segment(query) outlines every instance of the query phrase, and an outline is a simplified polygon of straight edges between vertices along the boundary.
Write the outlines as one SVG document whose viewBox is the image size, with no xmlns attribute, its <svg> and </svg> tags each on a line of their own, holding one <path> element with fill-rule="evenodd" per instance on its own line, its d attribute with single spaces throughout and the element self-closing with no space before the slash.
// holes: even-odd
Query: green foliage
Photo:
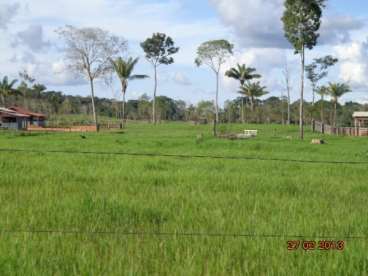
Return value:
<svg viewBox="0 0 368 276">
<path fill-rule="evenodd" d="M 329 88 L 326 86 L 322 86 L 318 87 L 316 92 L 323 98 L 325 96 L 329 95 Z"/>
<path fill-rule="evenodd" d="M 255 73 L 256 71 L 256 69 L 251 67 L 247 67 L 245 64 L 239 65 L 241 64 L 237 64 L 237 67 L 231 69 L 227 71 L 225 75 L 230 78 L 232 78 L 239 81 L 241 85 L 245 85 L 243 84 L 247 81 L 253 80 L 251 79 L 261 78 L 261 75 Z"/>
<path fill-rule="evenodd" d="M 296 52 L 296 53 L 300 53 L 305 48 L 311 49 L 317 44 L 317 40 L 319 36 L 318 31 L 320 27 L 321 23 L 322 9 L 324 6 L 325 0 L 285 0 L 285 10 L 284 14 L 282 18 L 284 25 L 285 36 L 293 46 Z"/>
<path fill-rule="evenodd" d="M 256 99 L 268 94 L 269 92 L 266 91 L 266 87 L 265 86 L 261 86 L 260 82 L 255 82 L 251 83 L 249 82 L 241 86 L 240 89 L 239 93 L 243 95 L 245 95 L 249 97 L 251 101 L 251 105 L 253 111 L 254 108 L 254 104 L 255 100 Z"/>
<path fill-rule="evenodd" d="M 307 65 L 305 69 L 307 73 L 307 77 L 310 81 L 311 82 L 314 89 L 317 87 L 318 82 L 324 78 L 328 75 L 328 68 L 335 65 L 338 61 L 338 59 L 333 57 L 329 55 L 324 57 L 315 59 L 314 60 L 310 65 Z"/>
<path fill-rule="evenodd" d="M 200 66 L 204 64 L 210 67 L 214 72 L 218 73 L 222 64 L 224 64 L 226 60 L 233 52 L 234 45 L 225 40 L 213 40 L 205 42 L 198 47 L 197 52 L 197 57 L 195 60 L 196 66 Z"/>
<path fill-rule="evenodd" d="M 122 87 L 122 93 L 125 94 L 127 89 L 128 83 L 130 80 L 143 79 L 148 78 L 148 76 L 146 75 L 139 75 L 133 74 L 133 71 L 135 67 L 139 60 L 139 58 L 134 58 L 130 57 L 126 60 L 125 60 L 121 57 L 120 57 L 115 60 L 110 60 L 115 72 L 117 75 L 121 83 Z"/>
<path fill-rule="evenodd" d="M 154 33 L 151 38 L 147 38 L 145 41 L 141 43 L 141 46 L 146 55 L 146 59 L 151 62 L 155 67 L 161 64 L 168 65 L 174 63 L 174 59 L 173 59 L 172 55 L 176 54 L 179 50 L 179 48 L 175 46 L 173 39 L 169 36 L 163 33 Z"/>
<path fill-rule="evenodd" d="M 7 76 L 4 76 L 2 80 L 1 82 L 0 80 L 0 99 L 2 100 L 2 104 L 5 104 L 5 97 L 7 96 L 13 92 L 15 92 L 14 86 L 17 82 L 19 80 L 11 80 L 10 82 Z"/>
<path fill-rule="evenodd" d="M 328 92 L 331 97 L 333 102 L 337 102 L 339 98 L 346 94 L 347 93 L 351 92 L 351 89 L 349 85 L 345 83 L 329 83 Z"/>
</svg>

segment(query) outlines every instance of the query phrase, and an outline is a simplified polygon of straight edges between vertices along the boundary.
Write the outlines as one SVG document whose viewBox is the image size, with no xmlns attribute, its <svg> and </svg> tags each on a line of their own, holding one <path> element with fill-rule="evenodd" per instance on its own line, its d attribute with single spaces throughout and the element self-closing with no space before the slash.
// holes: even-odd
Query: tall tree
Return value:
<svg viewBox="0 0 368 276">
<path fill-rule="evenodd" d="M 214 135 L 217 136 L 217 125 L 219 121 L 219 106 L 218 104 L 220 73 L 222 66 L 226 61 L 229 56 L 233 54 L 234 45 L 225 40 L 211 40 L 213 41 L 208 41 L 201 44 L 197 50 L 197 57 L 195 60 L 195 62 L 198 67 L 204 65 L 208 66 L 216 75 L 216 87 L 215 110 L 214 131 Z"/>
<path fill-rule="evenodd" d="M 174 58 L 171 56 L 175 54 L 179 51 L 179 47 L 175 47 L 175 44 L 172 38 L 163 33 L 154 33 L 151 38 L 147 38 L 144 42 L 140 43 L 142 48 L 145 53 L 146 59 L 150 62 L 154 69 L 154 91 L 152 111 L 152 120 L 155 125 L 156 123 L 156 100 L 158 80 L 157 79 L 157 70 L 160 65 L 169 65 L 174 63 Z"/>
<path fill-rule="evenodd" d="M 69 25 L 56 31 L 65 43 L 65 57 L 68 63 L 69 68 L 77 74 L 87 78 L 90 84 L 93 117 L 95 125 L 98 131 L 98 121 L 95 103 L 95 95 L 94 84 L 95 80 L 104 77 L 109 72 L 111 72 L 112 68 L 110 60 L 115 58 L 120 54 L 127 49 L 127 42 L 122 38 L 112 35 L 108 32 L 99 28 L 77 28 Z"/>
<path fill-rule="evenodd" d="M 285 81 L 285 86 L 287 94 L 286 98 L 287 102 L 287 124 L 290 125 L 291 121 L 291 89 L 290 75 L 289 68 L 287 60 L 286 59 L 285 65 L 285 69 L 284 67 L 283 73 Z"/>
<path fill-rule="evenodd" d="M 293 46 L 296 54 L 300 54 L 301 66 L 301 81 L 300 104 L 299 116 L 300 126 L 300 138 L 304 140 L 304 83 L 305 61 L 305 49 L 313 49 L 317 42 L 319 36 L 318 31 L 321 25 L 322 9 L 323 9 L 325 0 L 285 0 L 284 4 L 285 8 L 284 14 L 282 18 L 284 25 L 285 36 Z"/>
<path fill-rule="evenodd" d="M 305 67 L 305 70 L 307 74 L 307 77 L 311 83 L 312 87 L 312 103 L 314 106 L 315 100 L 315 95 L 317 91 L 318 85 L 319 82 L 328 75 L 328 68 L 334 65 L 338 62 L 338 59 L 330 55 L 324 57 L 315 59 L 314 60 L 313 62 Z"/>
<path fill-rule="evenodd" d="M 10 82 L 7 76 L 4 76 L 2 81 L 0 81 L 0 94 L 1 102 L 5 107 L 6 102 L 5 99 L 10 93 L 14 92 L 14 86 L 18 80 L 11 80 Z"/>
<path fill-rule="evenodd" d="M 240 93 L 249 97 L 251 106 L 252 113 L 254 111 L 255 101 L 256 99 L 268 94 L 267 90 L 266 92 L 266 87 L 262 86 L 261 86 L 260 82 L 256 82 L 252 83 L 248 82 L 241 86 L 240 89 L 239 93 Z"/>
<path fill-rule="evenodd" d="M 17 89 L 22 95 L 23 97 L 23 106 L 26 107 L 27 105 L 27 95 L 30 94 L 31 90 L 30 88 L 34 83 L 36 80 L 25 68 L 24 70 L 18 73 L 21 82 Z"/>
<path fill-rule="evenodd" d="M 243 86 L 247 80 L 248 81 L 249 81 L 253 79 L 261 78 L 261 75 L 255 73 L 257 69 L 250 67 L 248 67 L 244 64 L 240 65 L 239 63 L 235 68 L 232 68 L 225 73 L 226 77 L 232 78 L 239 81 L 241 86 Z M 242 109 L 241 114 L 243 124 L 245 122 L 244 113 L 244 98 L 242 98 L 242 102 L 241 106 Z"/>
<path fill-rule="evenodd" d="M 114 70 L 120 80 L 123 98 L 122 109 L 122 125 L 124 128 L 125 122 L 125 99 L 126 93 L 128 86 L 129 81 L 148 78 L 148 76 L 146 75 L 141 75 L 133 74 L 133 71 L 135 67 L 139 60 L 138 58 L 132 59 L 134 58 L 130 57 L 126 60 L 120 57 L 115 60 L 110 59 L 114 69 Z"/>
<path fill-rule="evenodd" d="M 47 89 L 48 88 L 44 85 L 39 83 L 37 83 L 33 85 L 32 89 L 34 93 L 35 93 L 37 98 L 40 98 L 42 93 L 46 91 Z"/>
<path fill-rule="evenodd" d="M 316 93 L 320 95 L 321 97 L 321 108 L 320 112 L 321 118 L 321 122 L 324 123 L 324 100 L 325 96 L 329 95 L 329 91 L 328 87 L 324 86 L 321 86 L 316 89 Z"/>
<path fill-rule="evenodd" d="M 329 95 L 331 96 L 332 102 L 334 106 L 334 125 L 336 128 L 337 124 L 337 106 L 339 98 L 343 96 L 345 94 L 351 92 L 351 88 L 347 84 L 343 83 L 329 83 L 328 92 L 329 90 Z"/>
</svg>

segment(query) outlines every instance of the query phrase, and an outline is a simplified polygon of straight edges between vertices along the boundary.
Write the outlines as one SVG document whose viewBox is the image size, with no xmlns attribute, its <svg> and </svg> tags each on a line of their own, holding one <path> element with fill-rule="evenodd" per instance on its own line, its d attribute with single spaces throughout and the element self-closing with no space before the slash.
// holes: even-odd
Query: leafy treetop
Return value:
<svg viewBox="0 0 368 276">
<path fill-rule="evenodd" d="M 284 23 L 284 29 L 286 38 L 288 39 L 295 49 L 296 53 L 300 53 L 304 48 L 312 49 L 317 43 L 318 36 L 320 35 L 316 32 L 319 30 L 321 23 L 322 9 L 325 5 L 325 0 L 285 0 L 285 11 L 282 20 Z"/>
<path fill-rule="evenodd" d="M 197 57 L 195 61 L 196 65 L 200 66 L 204 64 L 208 66 L 216 73 L 218 73 L 222 64 L 224 64 L 226 60 L 233 52 L 234 45 L 225 40 L 214 40 L 208 41 L 200 45 L 197 51 Z"/>
<path fill-rule="evenodd" d="M 180 48 L 175 46 L 173 39 L 169 36 L 163 33 L 156 33 L 152 35 L 152 37 L 147 39 L 141 43 L 141 46 L 146 55 L 146 59 L 156 67 L 161 64 L 168 65 L 174 63 L 174 60 L 172 56 L 178 52 Z"/>
<path fill-rule="evenodd" d="M 314 59 L 313 63 L 312 63 L 305 68 L 305 69 L 307 73 L 307 77 L 314 85 L 318 83 L 321 79 L 325 78 L 328 74 L 328 70 L 327 72 L 328 67 L 335 65 L 338 61 L 338 59 L 330 55 L 320 58 Z"/>
</svg>

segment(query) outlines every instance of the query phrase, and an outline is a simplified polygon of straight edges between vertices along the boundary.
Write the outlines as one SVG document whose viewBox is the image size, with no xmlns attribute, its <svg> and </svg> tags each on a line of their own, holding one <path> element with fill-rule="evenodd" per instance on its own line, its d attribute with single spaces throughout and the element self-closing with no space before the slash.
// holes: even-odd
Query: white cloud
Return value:
<svg viewBox="0 0 368 276">
<path fill-rule="evenodd" d="M 367 80 L 368 72 L 368 42 L 355 42 L 340 46 L 336 46 L 335 49 L 337 55 L 340 60 L 340 78 L 346 82 L 350 82 L 353 86 L 357 87 L 364 87 L 368 88 Z"/>
<path fill-rule="evenodd" d="M 188 77 L 184 74 L 180 72 L 176 72 L 172 78 L 174 82 L 180 85 L 188 86 L 192 85 L 192 84 Z"/>
<path fill-rule="evenodd" d="M 60 60 L 48 65 L 51 67 L 52 75 L 48 74 L 51 78 L 47 81 L 52 85 L 62 85 L 66 86 L 81 85 L 86 83 L 86 81 L 77 76 L 70 71 L 67 66 L 63 60 Z"/>
<path fill-rule="evenodd" d="M 31 50 L 34 52 L 39 52 L 43 50 L 44 50 L 50 46 L 50 42 L 44 41 L 44 37 L 43 28 L 41 25 L 30 25 L 26 30 L 18 32 L 17 34 L 17 38 L 13 46 L 17 46 L 19 45 L 26 46 Z"/>
<path fill-rule="evenodd" d="M 137 73 L 152 75 L 152 68 L 144 60 L 139 43 L 154 32 L 165 32 L 173 38 L 180 50 L 175 57 L 175 64 L 161 67 L 159 74 L 159 94 L 182 98 L 188 101 L 198 101 L 204 98 L 212 98 L 215 85 L 214 76 L 208 71 L 194 68 L 194 60 L 197 47 L 205 40 L 224 38 L 236 43 L 236 54 L 223 69 L 225 70 L 239 62 L 256 68 L 263 77 L 261 81 L 273 95 L 278 95 L 283 88 L 281 72 L 287 55 L 289 60 L 296 100 L 299 83 L 300 67 L 297 56 L 293 55 L 289 44 L 283 34 L 281 18 L 283 10 L 283 0 L 208 0 L 218 12 L 219 18 L 205 16 L 200 19 L 187 18 L 188 10 L 184 10 L 187 0 L 55 0 L 24 0 L 20 1 L 12 0 L 15 4 L 0 4 L 0 29 L 7 29 L 0 40 L 0 61 L 4 70 L 3 74 L 17 76 L 17 72 L 25 68 L 31 70 L 38 81 L 43 82 L 47 85 L 70 91 L 88 93 L 88 86 L 83 79 L 76 79 L 63 62 L 62 53 L 59 48 L 59 40 L 54 30 L 67 24 L 83 27 L 100 27 L 129 40 L 130 50 L 129 55 L 142 57 L 137 67 Z M 365 43 L 360 42 L 363 22 L 348 15 L 332 14 L 329 6 L 323 19 L 320 41 L 320 46 L 308 52 L 308 59 L 335 52 L 341 61 L 341 67 L 332 70 L 329 79 L 337 79 L 339 72 L 343 80 L 349 80 L 356 86 L 365 87 L 364 77 L 368 76 L 367 67 L 368 57 L 363 53 L 367 47 Z M 239 83 L 225 77 L 222 79 L 223 91 L 219 96 L 224 100 L 236 95 Z M 152 78 L 146 81 L 132 82 L 130 89 L 140 94 L 152 91 Z M 96 86 L 98 96 L 110 96 L 109 88 L 103 87 L 102 83 Z M 339 43 L 345 43 L 339 48 L 332 48 Z M 10 41 L 17 41 L 16 45 L 11 46 Z"/>
<path fill-rule="evenodd" d="M 284 36 L 283 28 L 281 19 L 284 9 L 283 4 L 285 0 L 232 0 L 230 5 L 230 0 L 209 0 L 214 6 L 223 20 L 224 24 L 232 28 L 240 43 L 243 47 L 280 48 L 290 48 L 290 45 Z M 331 44 L 341 42 L 347 42 L 350 38 L 350 31 L 360 29 L 364 25 L 362 21 L 348 16 L 343 16 L 334 14 L 330 16 L 327 14 L 323 19 L 323 23 L 320 32 L 320 44 Z"/>
<path fill-rule="evenodd" d="M 12 20 L 17 14 L 19 10 L 20 6 L 18 2 L 12 4 L 6 3 L 0 3 L 0 29 L 2 29 L 6 30 L 8 26 Z"/>
</svg>

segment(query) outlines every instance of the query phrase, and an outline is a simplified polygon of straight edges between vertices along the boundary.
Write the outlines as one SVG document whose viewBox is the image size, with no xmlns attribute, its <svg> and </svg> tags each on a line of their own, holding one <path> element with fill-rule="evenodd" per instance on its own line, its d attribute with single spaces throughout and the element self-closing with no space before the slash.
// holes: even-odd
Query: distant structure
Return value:
<svg viewBox="0 0 368 276">
<path fill-rule="evenodd" d="M 0 107 L 0 128 L 10 129 L 17 130 L 26 130 L 29 125 L 44 127 L 47 119 L 46 115 L 38 113 L 32 112 L 24 108 L 15 106 L 8 108 Z"/>
<path fill-rule="evenodd" d="M 356 129 L 365 128 L 367 128 L 368 126 L 368 112 L 355 112 L 353 115 L 354 121 L 354 125 Z"/>
<path fill-rule="evenodd" d="M 28 117 L 29 115 L 29 124 L 34 126 L 45 127 L 46 123 L 47 117 L 45 114 L 37 113 L 33 112 L 21 107 L 14 106 L 9 108 L 10 109 L 18 113 L 27 115 Z"/>
<path fill-rule="evenodd" d="M 354 127 L 336 127 L 325 124 L 321 122 L 316 121 L 312 120 L 312 131 L 321 133 L 326 134 L 344 136 L 363 136 L 368 137 L 368 112 L 354 112 L 353 115 L 354 123 Z"/>
</svg>

